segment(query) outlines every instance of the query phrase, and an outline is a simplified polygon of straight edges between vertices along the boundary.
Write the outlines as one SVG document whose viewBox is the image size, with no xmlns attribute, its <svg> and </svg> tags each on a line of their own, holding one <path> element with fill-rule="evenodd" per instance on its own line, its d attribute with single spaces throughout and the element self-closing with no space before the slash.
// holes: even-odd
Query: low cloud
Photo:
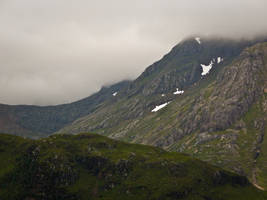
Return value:
<svg viewBox="0 0 267 200">
<path fill-rule="evenodd" d="M 32 104 L 43 105 L 65 103 L 85 97 L 99 90 L 101 86 L 117 82 L 124 79 L 134 79 L 150 64 L 159 59 L 183 38 L 193 34 L 208 35 L 216 35 L 233 38 L 250 37 L 266 33 L 267 5 L 267 0 L 226 0 L 222 1 L 216 0 L 148 0 L 144 1 L 138 0 L 131 1 L 123 0 L 106 1 L 102 0 L 48 0 L 44 1 L 38 0 L 0 0 L 0 22 L 1 26 L 0 33 L 0 102 L 10 104 Z"/>
</svg>

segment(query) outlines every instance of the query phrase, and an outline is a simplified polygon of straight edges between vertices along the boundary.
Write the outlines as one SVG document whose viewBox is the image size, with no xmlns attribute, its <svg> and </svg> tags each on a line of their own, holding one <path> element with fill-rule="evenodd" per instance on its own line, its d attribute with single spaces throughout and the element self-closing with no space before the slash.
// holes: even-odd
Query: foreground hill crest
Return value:
<svg viewBox="0 0 267 200">
<path fill-rule="evenodd" d="M 134 144 L 129 144 L 109 139 L 105 137 L 92 134 L 66 135 L 58 135 L 39 140 L 22 139 L 21 137 L 0 134 L 0 159 L 5 161 L 0 163 L 0 186 L 1 184 L 0 197 L 2 200 L 25 199 L 41 199 L 45 200 L 60 199 L 121 199 L 125 200 L 136 199 L 144 200 L 153 199 L 162 199 L 166 200 L 177 199 L 197 199 L 201 200 L 208 199 L 221 200 L 242 199 L 246 200 L 257 199 L 257 200 L 266 199 L 266 194 L 252 186 L 246 178 L 226 171 L 179 153 L 170 153 L 158 148 Z"/>
</svg>

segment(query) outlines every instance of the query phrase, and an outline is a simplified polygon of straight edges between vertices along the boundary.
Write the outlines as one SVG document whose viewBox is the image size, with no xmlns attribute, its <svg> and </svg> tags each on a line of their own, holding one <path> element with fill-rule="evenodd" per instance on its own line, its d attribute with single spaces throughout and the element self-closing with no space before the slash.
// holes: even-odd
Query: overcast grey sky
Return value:
<svg viewBox="0 0 267 200">
<path fill-rule="evenodd" d="M 267 17 L 267 0 L 123 0 L 0 0 L 0 102 L 10 104 L 35 104 L 44 105 L 70 102 L 87 96 L 100 89 L 104 85 L 117 82 L 124 79 L 134 79 L 150 64 L 159 59 L 183 38 L 193 34 L 210 35 L 217 35 L 231 37 L 250 37 L 267 31 L 266 21 Z"/>
</svg>

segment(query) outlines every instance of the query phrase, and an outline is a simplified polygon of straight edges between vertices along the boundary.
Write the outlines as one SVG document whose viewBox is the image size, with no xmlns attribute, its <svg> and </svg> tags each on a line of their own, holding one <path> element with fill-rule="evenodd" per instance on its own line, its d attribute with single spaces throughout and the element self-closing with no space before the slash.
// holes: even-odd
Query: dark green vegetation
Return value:
<svg viewBox="0 0 267 200">
<path fill-rule="evenodd" d="M 259 190 L 251 185 L 246 178 L 223 170 L 217 167 L 213 166 L 179 153 L 173 153 L 167 152 L 158 148 L 134 144 L 129 144 L 112 140 L 102 136 L 92 134 L 66 135 L 55 135 L 44 139 L 36 140 L 24 139 L 17 136 L 3 135 L 0 136 L 0 200 L 27 199 L 49 199 L 53 200 L 60 199 L 126 199 L 150 200 L 166 199 L 223 200 L 240 199 L 245 200 L 260 199 L 267 199 L 267 194 Z"/>
<path fill-rule="evenodd" d="M 159 61 L 148 67 L 136 80 L 122 83 L 103 89 L 94 95 L 75 103 L 50 107 L 11 106 L 0 105 L 0 131 L 2 132 L 30 137 L 41 137 L 56 133 L 67 133 L 94 132 L 124 141 L 151 145 L 163 148 L 168 151 L 185 152 L 195 157 L 248 177 L 250 181 L 263 188 L 267 188 L 267 142 L 266 137 L 267 127 L 267 48 L 266 39 L 259 39 L 251 41 L 238 41 L 215 38 L 201 38 L 201 45 L 194 38 L 190 38 L 177 45 Z M 224 60 L 220 63 L 215 63 L 209 74 L 203 77 L 201 75 L 201 64 L 208 65 L 212 59 L 216 59 L 221 56 Z M 150 112 L 156 106 L 167 102 L 171 102 L 163 109 L 155 113 Z M 182 95 L 173 95 L 177 88 L 186 92 Z M 112 96 L 112 92 L 118 92 L 117 96 Z"/>
</svg>

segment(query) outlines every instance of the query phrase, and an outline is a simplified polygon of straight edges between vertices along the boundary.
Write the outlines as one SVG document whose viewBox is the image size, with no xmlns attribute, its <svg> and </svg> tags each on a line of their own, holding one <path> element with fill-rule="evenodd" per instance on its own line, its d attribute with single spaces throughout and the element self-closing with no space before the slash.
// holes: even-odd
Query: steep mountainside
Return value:
<svg viewBox="0 0 267 200">
<path fill-rule="evenodd" d="M 62 130 L 71 130 L 72 132 L 89 131 L 97 131 L 102 134 L 115 132 L 109 129 L 116 127 L 121 127 L 123 132 L 116 130 L 117 135 L 120 134 L 123 138 L 125 134 L 130 132 L 124 128 L 130 124 L 137 123 L 138 119 L 143 119 L 155 106 L 178 99 L 182 100 L 188 93 L 192 93 L 191 97 L 198 94 L 201 89 L 213 82 L 219 72 L 226 66 L 230 65 L 240 54 L 243 49 L 252 43 L 242 41 L 240 42 L 217 40 L 202 40 L 201 45 L 195 39 L 191 39 L 185 41 L 178 45 L 168 54 L 161 60 L 151 66 L 137 79 L 131 83 L 127 89 L 120 91 L 116 97 L 117 101 L 110 104 L 106 104 L 98 109 L 93 113 L 77 120 Z M 214 62 L 213 67 L 208 75 L 202 76 L 202 71 L 201 64 L 207 65 L 211 62 Z M 193 128 L 185 127 L 185 133 L 191 132 L 198 127 L 197 121 Z M 177 89 L 187 91 L 182 95 L 175 95 L 173 94 Z M 221 62 L 216 61 L 220 58 L 224 60 Z M 196 106 L 200 106 L 199 102 L 195 102 Z M 229 122 L 223 122 L 223 127 Z M 132 127 L 136 128 L 136 126 L 129 125 Z M 192 101 L 197 99 L 191 98 Z M 199 91 L 194 92 L 195 89 Z"/>
<path fill-rule="evenodd" d="M 104 88 L 97 93 L 85 99 L 69 104 L 54 106 L 47 106 L 43 107 L 37 106 L 27 106 L 23 105 L 19 106 L 0 105 L 0 131 L 6 133 L 36 138 L 46 136 L 58 131 L 78 119 L 92 113 L 97 110 L 105 110 L 108 106 L 111 107 L 118 105 L 122 107 L 119 114 L 116 113 L 115 123 L 119 121 L 127 119 L 131 120 L 143 115 L 147 109 L 163 101 L 160 97 L 162 93 L 170 94 L 177 89 L 186 89 L 197 83 L 202 78 L 201 74 L 202 70 L 199 64 L 204 64 L 208 65 L 212 59 L 220 57 L 224 59 L 224 62 L 216 64 L 216 68 L 222 67 L 231 62 L 234 57 L 238 56 L 243 49 L 265 39 L 259 39 L 252 41 L 238 41 L 215 38 L 213 39 L 203 37 L 200 41 L 190 38 L 183 41 L 176 46 L 166 55 L 159 61 L 148 67 L 142 75 L 132 82 L 126 81 L 119 83 L 107 88 Z M 105 117 L 100 122 L 104 127 L 108 126 L 113 127 L 115 124 Z M 100 128 L 84 128 L 84 130 L 94 130 Z M 172 95 L 165 98 L 170 101 L 173 97 Z M 118 95 L 112 96 L 116 93 Z"/>
<path fill-rule="evenodd" d="M 180 199 L 189 200 L 205 200 L 209 199 L 218 200 L 229 200 L 234 199 L 251 200 L 253 199 L 262 200 L 267 198 L 267 194 L 252 186 L 245 177 L 234 174 L 179 153 L 170 153 L 158 148 L 140 145 L 123 143 L 109 139 L 105 137 L 91 134 L 67 135 L 58 135 L 39 140 L 35 140 L 23 139 L 17 136 L 3 135 L 0 134 L 0 159 L 6 162 L 0 162 L 0 200 L 6 200 L 21 199 L 30 200 L 41 199 L 45 200 L 64 199 L 111 199 L 121 199 L 126 200 L 134 199 L 155 200 L 159 199 L 166 200 Z"/>
<path fill-rule="evenodd" d="M 195 62 L 199 70 L 194 70 L 194 65 L 181 65 L 175 63 L 172 68 L 162 61 L 162 67 L 157 67 L 157 63 L 149 68 L 120 95 L 116 96 L 119 100 L 112 104 L 106 104 L 92 113 L 75 121 L 70 125 L 65 127 L 60 132 L 68 132 L 77 133 L 90 130 L 114 138 L 127 141 L 158 146 L 173 151 L 187 152 L 197 157 L 248 176 L 255 183 L 267 188 L 267 175 L 266 171 L 267 161 L 267 146 L 264 136 L 266 132 L 267 101 L 266 97 L 267 83 L 267 43 L 260 43 L 244 49 L 241 54 L 223 54 L 223 46 L 217 47 L 221 52 L 212 55 L 205 60 L 198 60 L 205 56 L 207 49 L 199 50 L 194 45 L 205 45 L 205 40 L 200 44 L 193 40 L 189 40 L 184 47 L 182 42 L 178 52 L 185 52 L 184 57 L 191 57 L 188 61 Z M 170 68 L 171 74 L 184 66 L 188 67 L 193 73 L 199 73 L 193 79 L 187 78 L 185 70 L 172 76 L 167 74 Z M 201 64 L 208 66 L 211 61 L 214 63 L 210 73 L 201 77 Z M 167 106 L 156 112 L 151 112 L 157 105 Z M 191 43 L 191 48 L 195 49 L 186 51 L 187 43 Z M 217 52 L 211 47 L 207 46 L 211 53 Z M 174 94 L 176 88 L 178 88 L 181 94 Z M 195 56 L 190 56 L 192 50 Z"/>
</svg>

